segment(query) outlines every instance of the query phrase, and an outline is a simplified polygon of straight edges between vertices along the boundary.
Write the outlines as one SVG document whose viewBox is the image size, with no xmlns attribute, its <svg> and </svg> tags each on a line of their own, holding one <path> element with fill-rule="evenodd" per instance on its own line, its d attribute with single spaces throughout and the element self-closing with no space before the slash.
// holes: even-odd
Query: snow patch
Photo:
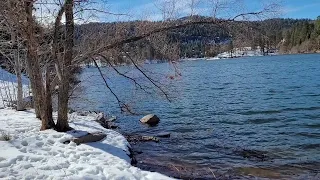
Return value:
<svg viewBox="0 0 320 180">
<path fill-rule="evenodd" d="M 16 84 L 17 79 L 16 75 L 14 75 L 0 68 L 0 108 L 2 108 L 7 107 L 10 103 L 8 102 L 16 101 L 17 99 L 17 82 Z M 29 92 L 28 82 L 29 82 L 27 78 L 23 76 L 22 78 L 23 90 L 24 93 L 23 94 L 24 97 L 28 97 L 30 95 Z"/>
<path fill-rule="evenodd" d="M 225 52 L 221 53 L 214 57 L 210 58 L 205 58 L 208 60 L 227 59 L 226 58 L 246 57 L 251 57 L 260 56 L 264 56 L 263 52 L 262 52 L 260 47 L 259 46 L 254 49 L 253 49 L 250 47 L 248 47 L 234 48 L 232 53 L 230 52 Z M 269 52 L 268 55 L 277 55 L 277 53 L 273 52 Z"/>
<path fill-rule="evenodd" d="M 131 166 L 130 161 L 128 148 L 129 144 L 125 138 L 119 133 L 115 131 L 105 129 L 93 120 L 96 118 L 92 115 L 84 116 L 79 116 L 75 113 L 70 115 L 70 126 L 76 130 L 65 133 L 57 132 L 53 130 L 39 131 L 41 123 L 35 116 L 33 111 L 18 112 L 10 109 L 0 109 L 0 130 L 8 132 L 13 138 L 9 141 L 0 141 L 0 178 L 11 179 L 146 179 L 172 179 L 158 173 L 143 171 L 138 168 Z M 78 146 L 74 143 L 65 144 L 61 143 L 75 137 L 79 137 L 84 135 L 89 132 L 103 132 L 108 136 L 100 142 L 82 144 Z"/>
</svg>

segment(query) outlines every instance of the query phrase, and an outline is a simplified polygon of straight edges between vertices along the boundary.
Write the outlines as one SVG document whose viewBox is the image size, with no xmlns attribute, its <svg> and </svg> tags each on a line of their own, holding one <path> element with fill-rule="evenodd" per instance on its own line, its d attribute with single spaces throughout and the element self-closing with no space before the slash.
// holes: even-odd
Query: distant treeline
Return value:
<svg viewBox="0 0 320 180">
<path fill-rule="evenodd" d="M 288 53 L 306 53 L 319 52 L 320 46 L 320 15 L 315 21 L 307 20 L 301 20 L 294 24 L 291 28 L 283 30 L 282 33 L 283 41 L 281 41 L 280 48 L 281 52 Z"/>
<path fill-rule="evenodd" d="M 319 52 L 320 46 L 320 15 L 316 20 L 304 19 L 287 19 L 279 18 L 260 21 L 233 21 L 222 25 L 210 24 L 198 24 L 172 30 L 154 35 L 133 43 L 129 43 L 116 50 L 108 50 L 105 54 L 113 64 L 130 63 L 130 58 L 144 60 L 148 59 L 169 60 L 167 59 L 175 60 L 181 58 L 193 58 L 212 57 L 222 52 L 230 51 L 234 48 L 243 47 L 250 47 L 255 48 L 259 46 L 261 50 L 266 52 L 278 50 L 282 54 L 293 53 L 308 53 Z M 142 32 L 148 32 L 149 30 L 158 28 L 162 26 L 162 22 L 140 21 L 133 21 L 129 22 L 95 23 L 77 25 L 75 38 L 77 43 L 84 51 L 88 48 L 96 48 L 97 41 L 108 42 L 115 38 L 130 37 Z M 177 24 L 188 20 L 188 18 L 183 18 L 171 22 Z M 0 65 L 5 66 L 4 62 L 5 58 L 0 55 Z M 2 31 L 2 38 L 6 37 Z M 209 18 L 200 16 L 196 18 Z"/>
<path fill-rule="evenodd" d="M 130 55 L 135 58 L 148 59 L 167 59 L 201 57 L 212 57 L 222 52 L 229 51 L 233 48 L 240 47 L 250 47 L 255 48 L 259 45 L 262 50 L 279 50 L 280 53 L 309 53 L 319 51 L 320 45 L 320 16 L 317 20 L 303 19 L 285 19 L 279 18 L 260 21 L 241 22 L 237 21 L 220 26 L 212 24 L 199 24 L 173 30 L 163 33 L 158 36 L 154 36 L 123 47 L 123 51 L 135 53 Z M 146 32 L 150 27 L 160 26 L 161 22 L 137 21 L 131 22 L 101 23 L 91 23 L 79 26 L 77 30 L 79 39 L 87 34 L 94 33 L 98 33 L 109 34 L 105 37 L 105 41 L 108 41 L 108 38 L 117 37 L 119 29 L 127 36 L 132 36 L 138 30 L 145 28 Z M 109 56 L 116 62 L 126 62 L 126 55 L 120 54 L 113 54 Z M 178 21 L 182 21 L 187 19 L 179 19 Z M 208 18 L 206 17 L 198 17 L 201 18 Z"/>
</svg>

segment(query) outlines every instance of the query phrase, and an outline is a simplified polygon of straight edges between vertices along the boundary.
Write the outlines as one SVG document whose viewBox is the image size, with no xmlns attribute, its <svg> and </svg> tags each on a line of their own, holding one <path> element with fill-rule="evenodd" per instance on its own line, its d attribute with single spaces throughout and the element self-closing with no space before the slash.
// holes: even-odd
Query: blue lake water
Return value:
<svg viewBox="0 0 320 180">
<path fill-rule="evenodd" d="M 96 68 L 85 69 L 81 75 L 82 85 L 81 98 L 73 100 L 72 105 L 76 110 L 90 110 L 103 111 L 119 117 L 118 122 L 122 131 L 134 134 L 155 134 L 161 132 L 171 132 L 171 139 L 161 139 L 160 143 L 145 143 L 138 146 L 143 153 L 142 157 L 151 157 L 156 161 L 163 163 L 172 163 L 194 165 L 194 169 L 201 168 L 208 168 L 214 172 L 221 173 L 233 173 L 244 177 L 289 178 L 302 178 L 315 179 L 319 178 L 320 168 L 320 55 L 312 54 L 308 55 L 295 55 L 256 57 L 209 61 L 187 61 L 177 64 L 182 76 L 174 79 L 166 78 L 173 73 L 172 66 L 167 63 L 143 65 L 146 72 L 156 80 L 163 83 L 163 88 L 169 92 L 172 102 L 170 103 L 158 94 L 162 94 L 152 87 L 135 68 L 130 66 L 118 67 L 119 71 L 133 77 L 139 82 L 149 88 L 153 95 L 143 92 L 129 80 L 119 76 L 110 68 L 103 68 L 104 74 L 111 86 L 121 99 L 129 104 L 135 112 L 142 114 L 154 113 L 160 117 L 161 121 L 157 127 L 148 127 L 140 124 L 139 119 L 144 115 L 121 115 L 117 102 L 106 88 Z M 258 154 L 264 154 L 264 158 L 260 158 Z M 245 150 L 253 150 L 249 152 Z"/>
</svg>

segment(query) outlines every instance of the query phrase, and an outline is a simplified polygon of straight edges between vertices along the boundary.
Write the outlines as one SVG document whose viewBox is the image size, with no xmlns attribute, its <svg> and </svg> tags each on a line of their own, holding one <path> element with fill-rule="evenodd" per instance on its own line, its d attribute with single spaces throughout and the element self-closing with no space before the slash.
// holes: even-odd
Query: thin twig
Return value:
<svg viewBox="0 0 320 180">
<path fill-rule="evenodd" d="M 140 88 L 140 89 L 149 94 L 151 93 L 147 91 L 146 90 L 146 89 L 142 87 L 142 85 L 135 80 L 135 79 L 128 76 L 123 73 L 121 73 L 118 69 L 114 67 L 110 61 L 105 56 L 101 54 L 98 55 L 105 59 L 110 66 L 112 68 L 116 71 L 115 72 L 124 77 L 134 82 L 134 84 Z"/>
<path fill-rule="evenodd" d="M 122 102 L 116 94 L 111 88 L 107 82 L 104 76 L 103 75 L 103 74 L 95 59 L 92 58 L 92 59 L 100 74 L 104 81 L 106 86 L 116 99 L 118 103 L 119 107 L 121 111 L 122 112 L 126 111 L 125 110 L 131 114 L 135 114 L 135 113 L 131 111 L 128 105 Z"/>
<path fill-rule="evenodd" d="M 171 102 L 171 101 L 168 95 L 160 86 L 156 84 L 154 80 L 147 75 L 136 63 L 129 54 L 128 52 L 124 51 L 127 56 L 136 68 L 137 69 L 141 72 L 144 76 L 145 77 L 156 87 L 161 91 L 169 102 Z"/>
</svg>

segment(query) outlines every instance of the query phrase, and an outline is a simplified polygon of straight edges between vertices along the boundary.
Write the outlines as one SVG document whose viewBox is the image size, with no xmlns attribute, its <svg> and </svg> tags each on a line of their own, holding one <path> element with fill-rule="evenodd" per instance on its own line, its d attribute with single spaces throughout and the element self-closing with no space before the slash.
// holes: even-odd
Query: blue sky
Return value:
<svg viewBox="0 0 320 180">
<path fill-rule="evenodd" d="M 320 15 L 320 0 L 288 0 L 284 2 L 284 15 L 285 17 L 296 18 L 305 18 L 316 19 L 318 15 L 319 17 Z"/>
<path fill-rule="evenodd" d="M 108 6 L 112 12 L 119 13 L 126 13 L 131 15 L 131 19 L 147 19 L 158 20 L 162 18 L 160 11 L 155 7 L 155 3 L 162 0 L 107 0 Z M 320 16 L 320 0 L 275 0 L 281 3 L 281 7 L 282 11 L 280 17 L 291 18 L 305 18 L 316 19 L 317 16 Z M 244 2 L 246 11 L 256 11 L 261 9 L 263 3 L 271 1 L 265 0 L 241 0 Z M 204 14 L 209 14 L 210 10 L 208 5 L 198 6 L 198 11 Z M 187 11 L 181 7 L 179 16 L 183 16 Z M 179 0 L 184 3 L 189 0 Z M 229 16 L 233 16 L 230 14 L 229 12 Z"/>
</svg>

